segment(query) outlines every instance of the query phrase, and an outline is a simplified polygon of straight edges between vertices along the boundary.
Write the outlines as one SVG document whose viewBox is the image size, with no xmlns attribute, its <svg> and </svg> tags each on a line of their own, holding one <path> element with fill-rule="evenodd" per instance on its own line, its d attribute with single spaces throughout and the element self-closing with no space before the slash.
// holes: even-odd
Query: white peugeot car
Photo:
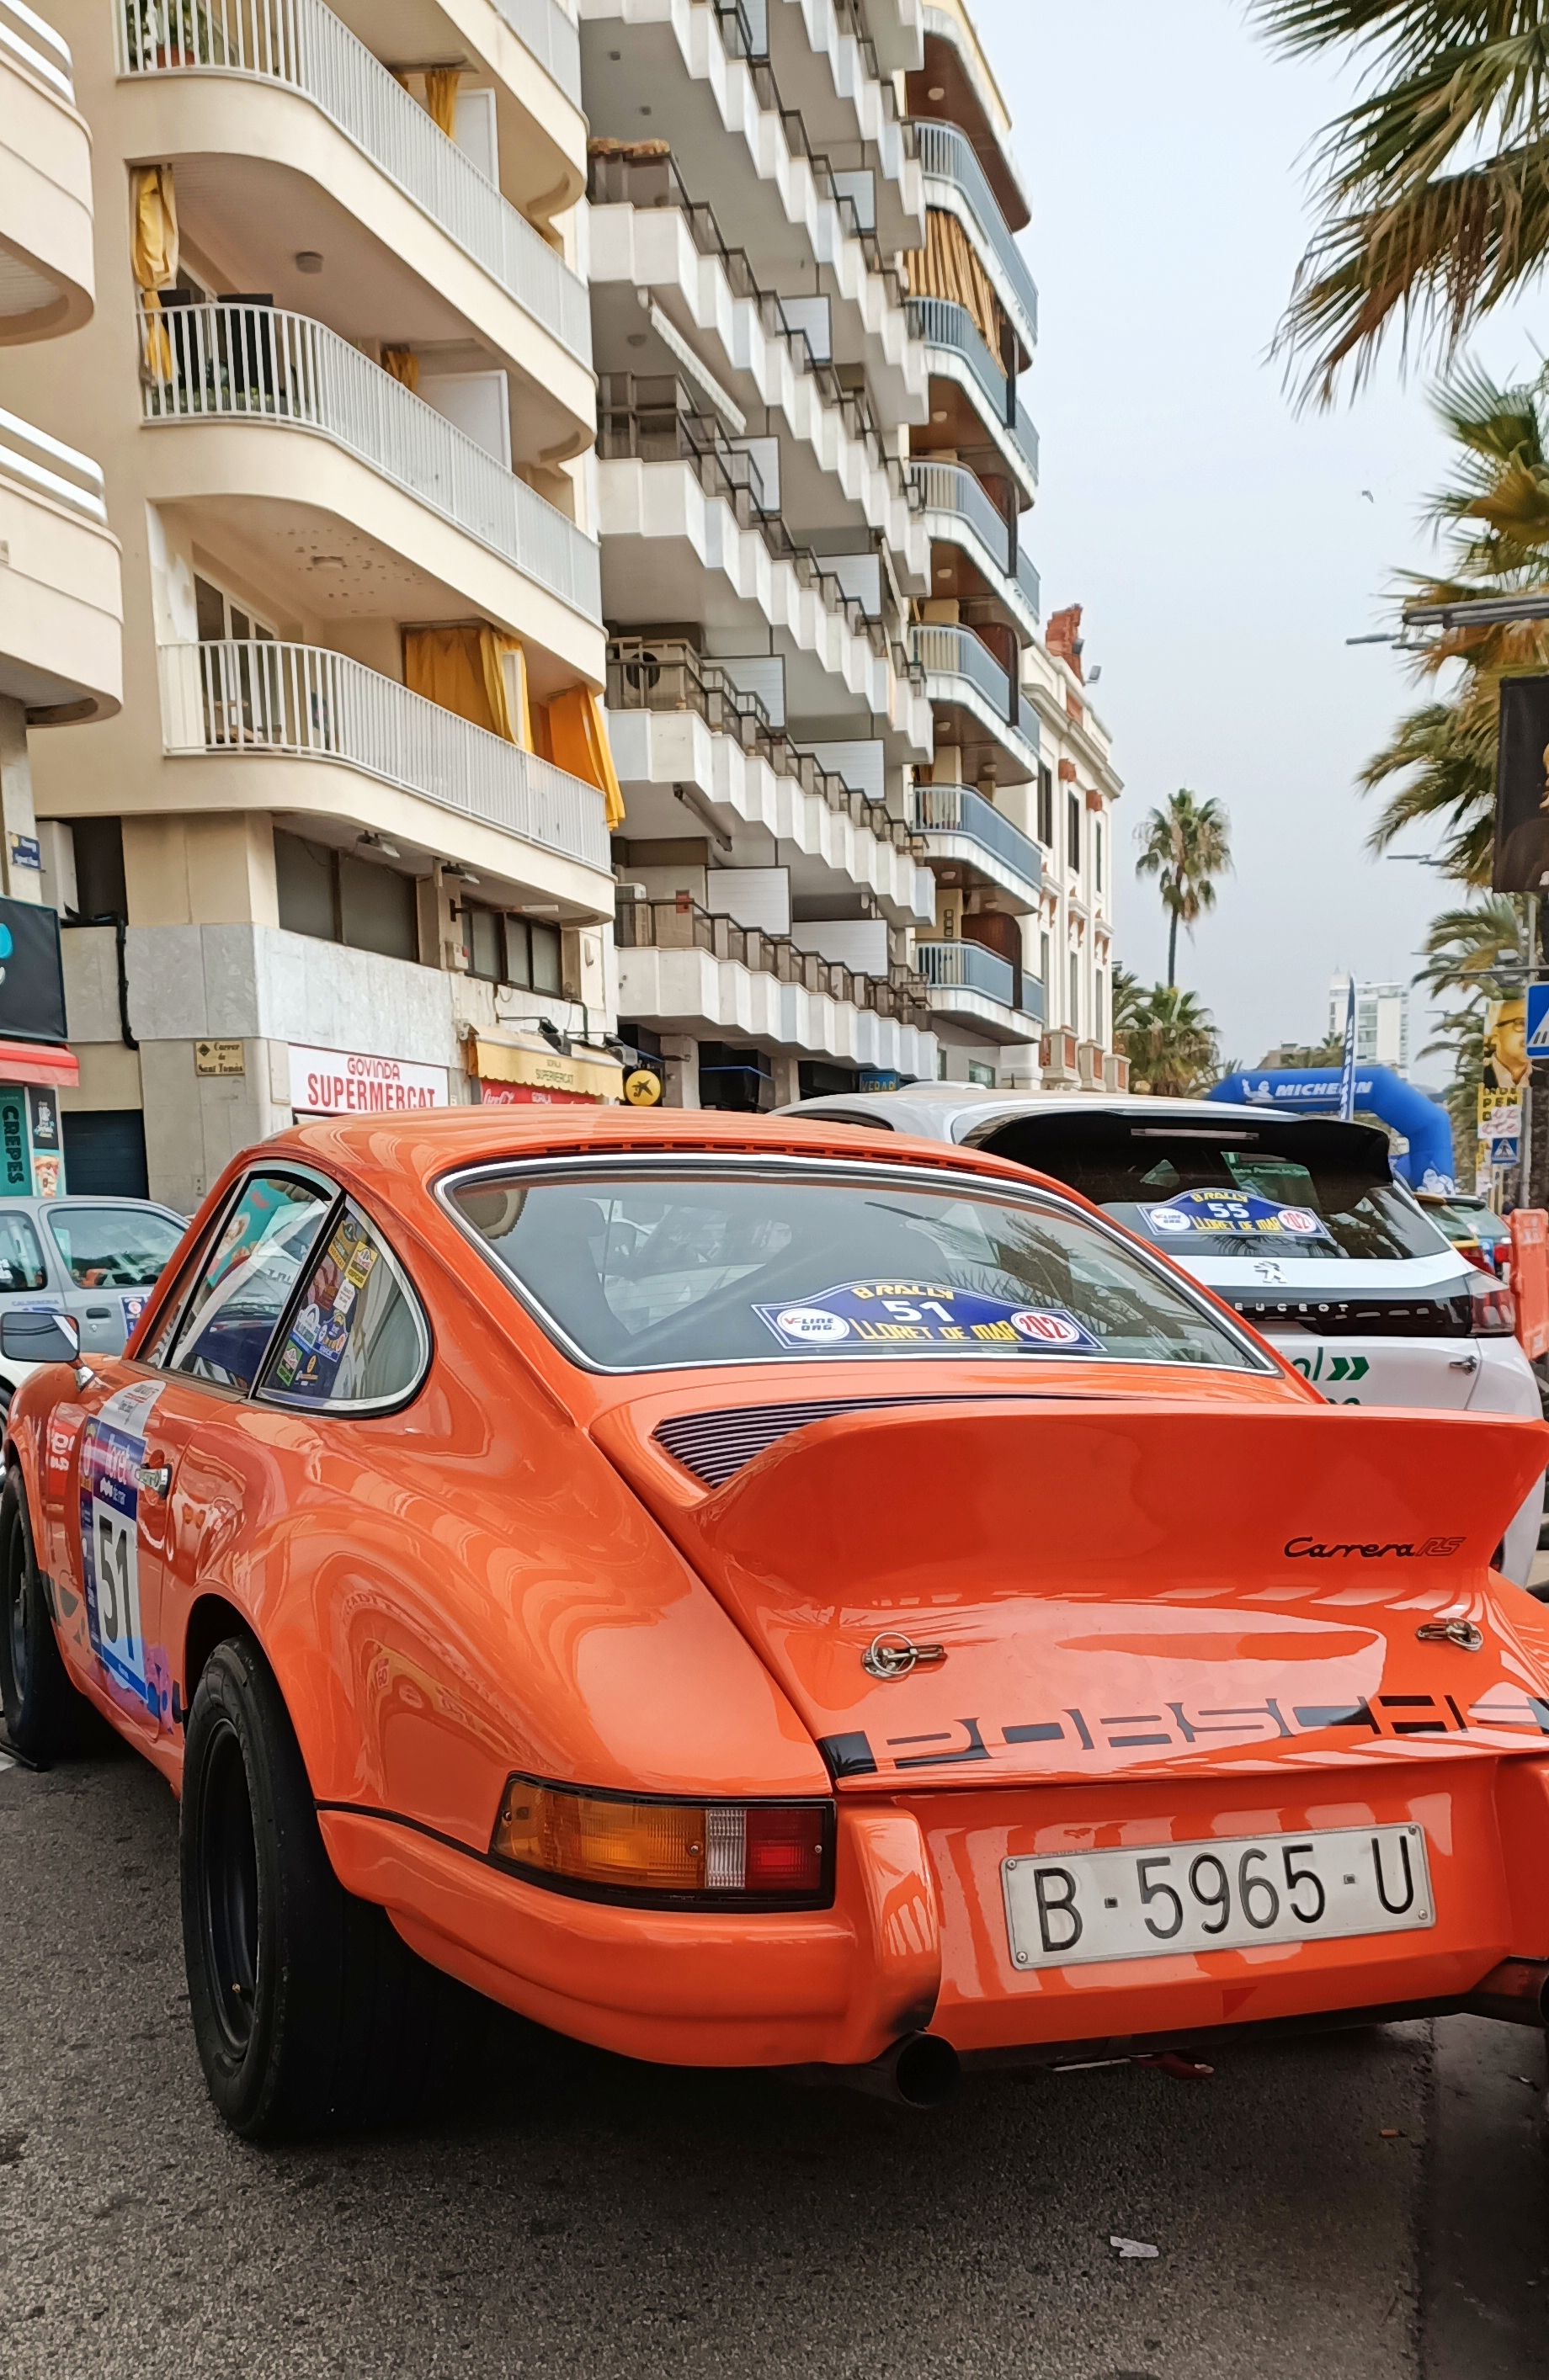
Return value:
<svg viewBox="0 0 1549 2380">
<path fill-rule="evenodd" d="M 1392 1172 L 1386 1137 L 1370 1126 L 1211 1101 L 1091 1093 L 1011 1094 L 939 1084 L 811 1099 L 787 1111 L 984 1148 L 1067 1184 L 1168 1255 L 1237 1309 L 1332 1402 L 1540 1415 L 1539 1384 L 1514 1335 L 1510 1293 L 1498 1279 L 1464 1259 Z M 1529 1583 L 1544 1502 L 1542 1482 L 1508 1527 L 1498 1566 L 1518 1585 Z"/>
</svg>

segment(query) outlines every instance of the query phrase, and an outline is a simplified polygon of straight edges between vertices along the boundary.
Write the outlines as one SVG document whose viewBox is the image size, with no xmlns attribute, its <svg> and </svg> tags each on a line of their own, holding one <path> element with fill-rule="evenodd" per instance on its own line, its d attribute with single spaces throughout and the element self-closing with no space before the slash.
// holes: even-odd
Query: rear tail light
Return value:
<svg viewBox="0 0 1549 2380">
<path fill-rule="evenodd" d="M 490 1855 L 531 1880 L 579 1897 L 659 1906 L 791 1908 L 826 1906 L 833 1898 L 834 1805 L 831 1802 L 710 1803 L 592 1791 L 518 1776 L 509 1779 L 494 1828 Z"/>
<path fill-rule="evenodd" d="M 1470 1298 L 1470 1329 L 1473 1335 L 1507 1336 L 1514 1334 L 1516 1326 L 1514 1297 L 1507 1283 L 1491 1274 L 1470 1276 L 1469 1284 Z"/>
<path fill-rule="evenodd" d="M 1488 1251 L 1479 1242 L 1465 1242 L 1457 1244 L 1458 1252 L 1471 1265 L 1482 1270 L 1494 1272 L 1496 1269 Z"/>
</svg>

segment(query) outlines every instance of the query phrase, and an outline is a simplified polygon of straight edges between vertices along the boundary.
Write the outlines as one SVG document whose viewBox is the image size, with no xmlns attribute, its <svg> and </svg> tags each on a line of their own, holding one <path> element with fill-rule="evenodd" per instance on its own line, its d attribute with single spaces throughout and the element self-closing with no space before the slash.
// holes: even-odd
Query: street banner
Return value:
<svg viewBox="0 0 1549 2380">
<path fill-rule="evenodd" d="M 1348 999 L 1340 1091 L 1339 1115 L 1346 1120 L 1353 1120 L 1355 1113 L 1356 1082 L 1356 990 L 1353 976 L 1348 985 Z"/>
<path fill-rule="evenodd" d="M 1479 1142 L 1489 1149 L 1488 1160 L 1493 1169 L 1505 1170 L 1519 1162 L 1521 1107 L 1518 1088 L 1482 1083 L 1478 1091 Z"/>
<path fill-rule="evenodd" d="M 1549 884 L 1549 675 L 1506 678 L 1500 686 L 1497 778 L 1494 824 L 1493 888 L 1497 892 L 1539 892 Z"/>
<path fill-rule="evenodd" d="M 1521 996 L 1489 1002 L 1486 1007 L 1483 1040 L 1483 1078 L 1486 1084 L 1509 1091 L 1516 1098 L 1531 1075 L 1531 1059 L 1528 1045 L 1529 1026 L 1527 1003 Z"/>
</svg>

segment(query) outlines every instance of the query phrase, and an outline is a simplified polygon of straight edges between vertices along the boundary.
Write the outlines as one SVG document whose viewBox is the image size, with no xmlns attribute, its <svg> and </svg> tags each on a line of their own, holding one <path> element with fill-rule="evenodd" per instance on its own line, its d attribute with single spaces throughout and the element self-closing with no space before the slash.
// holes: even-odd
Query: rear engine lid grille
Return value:
<svg viewBox="0 0 1549 2380">
<path fill-rule="evenodd" d="M 821 1401 L 799 1403 L 740 1407 L 671 1417 L 660 1424 L 653 1435 L 665 1450 L 713 1489 L 721 1486 L 769 1447 L 789 1433 L 836 1415 L 918 1402 L 909 1397 Z"/>
</svg>

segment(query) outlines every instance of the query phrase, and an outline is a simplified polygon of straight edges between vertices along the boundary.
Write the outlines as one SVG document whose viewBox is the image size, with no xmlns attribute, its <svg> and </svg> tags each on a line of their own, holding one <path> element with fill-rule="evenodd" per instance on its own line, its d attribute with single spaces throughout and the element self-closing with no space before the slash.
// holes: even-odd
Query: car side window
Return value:
<svg viewBox="0 0 1549 2380">
<path fill-rule="evenodd" d="M 429 1356 L 429 1336 L 420 1306 L 396 1262 L 359 1209 L 348 1202 L 341 1211 L 265 1372 L 260 1393 L 288 1403 L 341 1412 L 399 1402 L 419 1384 Z"/>
<path fill-rule="evenodd" d="M 22 1216 L 0 1216 L 0 1294 L 42 1289 L 47 1282 L 43 1252 L 30 1222 Z"/>
<path fill-rule="evenodd" d="M 251 1389 L 274 1333 L 335 1202 L 333 1195 L 317 1184 L 292 1176 L 250 1176 L 201 1267 L 167 1353 L 154 1355 L 172 1370 L 244 1391 Z"/>
</svg>

